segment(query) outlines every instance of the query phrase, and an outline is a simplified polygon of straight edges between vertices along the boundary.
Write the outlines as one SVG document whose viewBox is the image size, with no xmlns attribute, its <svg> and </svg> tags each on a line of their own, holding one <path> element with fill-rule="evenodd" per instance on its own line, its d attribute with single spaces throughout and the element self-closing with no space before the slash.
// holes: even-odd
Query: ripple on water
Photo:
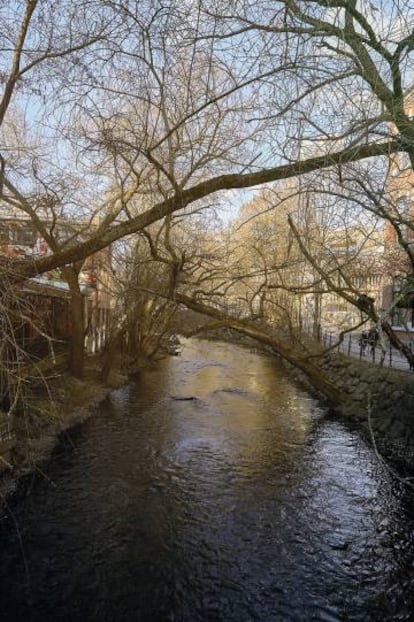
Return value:
<svg viewBox="0 0 414 622">
<path fill-rule="evenodd" d="M 0 521 L 0 597 L 2 622 L 74 621 L 207 622 L 350 620 L 365 622 L 412 620 L 414 597 L 413 500 L 410 491 L 395 482 L 357 432 L 326 416 L 323 408 L 290 382 L 272 358 L 240 347 L 195 341 L 188 342 L 181 357 L 174 357 L 153 370 L 142 372 L 137 382 L 114 392 L 95 417 L 71 432 L 71 442 L 63 441 L 44 470 L 48 478 L 30 477 L 12 502 L 8 517 Z"/>
</svg>

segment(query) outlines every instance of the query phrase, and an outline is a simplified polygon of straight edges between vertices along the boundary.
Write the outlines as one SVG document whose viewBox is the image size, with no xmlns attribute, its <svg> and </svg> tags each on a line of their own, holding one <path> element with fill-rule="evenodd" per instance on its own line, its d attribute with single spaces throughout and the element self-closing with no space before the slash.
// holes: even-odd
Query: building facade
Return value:
<svg viewBox="0 0 414 622">
<path fill-rule="evenodd" d="M 390 156 L 386 187 L 386 209 L 390 216 L 384 226 L 384 233 L 385 249 L 384 256 L 385 272 L 387 279 L 383 292 L 383 308 L 387 313 L 393 327 L 402 337 L 412 338 L 412 333 L 414 329 L 414 173 L 408 155 L 404 153 L 398 153 Z M 405 110 L 408 117 L 414 120 L 414 88 L 406 96 Z"/>
<path fill-rule="evenodd" d="M 27 279 L 19 288 L 21 310 L 16 315 L 16 334 L 23 349 L 34 356 L 43 356 L 48 354 L 53 346 L 58 349 L 68 343 L 71 335 L 70 298 L 71 294 L 68 283 L 64 279 L 60 270 L 56 269 L 35 278 Z M 111 248 L 106 248 L 86 259 L 79 275 L 79 283 L 84 302 L 85 314 L 85 348 L 90 353 L 95 353 L 102 349 L 108 334 L 111 314 L 113 306 L 111 259 Z M 31 220 L 5 207 L 0 214 L 0 255 L 12 259 L 28 257 L 40 257 L 51 253 L 46 241 L 36 230 Z M 61 240 L 75 235 L 79 222 L 66 221 L 59 224 Z"/>
</svg>

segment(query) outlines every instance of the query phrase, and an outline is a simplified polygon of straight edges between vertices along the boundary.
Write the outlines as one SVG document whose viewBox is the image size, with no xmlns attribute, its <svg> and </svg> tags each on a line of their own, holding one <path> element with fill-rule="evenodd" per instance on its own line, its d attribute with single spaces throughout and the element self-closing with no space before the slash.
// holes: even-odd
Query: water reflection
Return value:
<svg viewBox="0 0 414 622">
<path fill-rule="evenodd" d="M 356 620 L 412 620 L 414 593 L 412 497 L 392 479 L 358 434 L 332 419 L 306 394 L 291 384 L 272 358 L 237 346 L 190 341 L 181 356 L 164 362 L 156 369 L 143 372 L 139 382 L 114 393 L 96 417 L 72 432 L 72 443 L 63 442 L 46 470 L 49 479 L 36 477 L 13 502 L 11 512 L 0 525 L 1 552 L 0 587 L 2 621 L 121 620 L 150 622 L 259 621 Z"/>
</svg>

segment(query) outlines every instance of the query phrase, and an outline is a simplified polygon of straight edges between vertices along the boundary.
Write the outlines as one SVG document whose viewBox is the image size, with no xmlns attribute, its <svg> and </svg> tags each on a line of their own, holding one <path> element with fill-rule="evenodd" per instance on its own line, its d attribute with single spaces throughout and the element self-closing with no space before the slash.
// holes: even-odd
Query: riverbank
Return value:
<svg viewBox="0 0 414 622">
<path fill-rule="evenodd" d="M 98 405 L 103 402 L 112 390 L 128 383 L 128 375 L 122 372 L 120 363 L 115 365 L 107 381 L 103 383 L 100 377 L 100 360 L 96 357 L 90 357 L 86 359 L 84 379 L 80 380 L 72 377 L 62 370 L 55 370 L 47 380 L 41 382 L 28 404 L 27 411 L 14 425 L 14 436 L 11 440 L 0 443 L 0 499 L 4 499 L 16 489 L 19 479 L 32 472 L 41 471 L 41 464 L 47 460 L 58 443 L 59 436 L 71 428 L 81 423 L 93 415 Z"/>
</svg>

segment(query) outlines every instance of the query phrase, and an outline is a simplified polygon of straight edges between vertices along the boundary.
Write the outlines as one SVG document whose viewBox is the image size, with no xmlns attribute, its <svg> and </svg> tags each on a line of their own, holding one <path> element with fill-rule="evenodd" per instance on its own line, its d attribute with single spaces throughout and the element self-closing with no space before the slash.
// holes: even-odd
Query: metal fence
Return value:
<svg viewBox="0 0 414 622">
<path fill-rule="evenodd" d="M 321 330 L 321 341 L 326 345 L 347 356 L 364 360 L 376 364 L 406 371 L 413 371 L 406 358 L 402 355 L 400 351 L 394 348 L 388 343 L 385 348 L 382 348 L 379 343 L 375 347 L 368 344 L 364 344 L 360 338 L 360 334 L 355 333 L 351 333 L 344 335 L 343 340 L 339 341 L 339 333 L 334 331 Z M 409 343 L 408 346 L 413 352 L 414 348 L 414 343 Z"/>
<path fill-rule="evenodd" d="M 2 442 L 7 441 L 12 439 L 12 435 L 10 425 L 8 421 L 0 420 L 0 442 Z"/>
</svg>

